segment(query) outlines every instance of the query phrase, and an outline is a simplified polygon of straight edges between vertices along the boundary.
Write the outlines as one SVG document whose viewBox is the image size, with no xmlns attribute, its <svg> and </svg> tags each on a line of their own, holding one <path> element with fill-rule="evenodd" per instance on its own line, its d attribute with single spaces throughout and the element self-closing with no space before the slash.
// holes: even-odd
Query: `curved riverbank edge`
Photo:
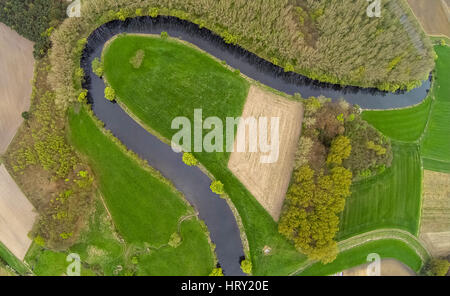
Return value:
<svg viewBox="0 0 450 296">
<path fill-rule="evenodd" d="M 350 238 L 338 242 L 338 247 L 340 253 L 365 244 L 370 242 L 388 239 L 392 239 L 401 241 L 407 245 L 421 258 L 422 262 L 422 266 L 431 256 L 428 250 L 424 246 L 420 239 L 416 237 L 410 233 L 404 230 L 391 228 L 393 229 L 379 229 L 354 236 Z M 290 274 L 290 276 L 297 275 L 301 275 L 301 273 L 314 264 L 319 262 L 314 260 L 306 260 L 300 268 Z M 401 262 L 401 260 L 397 259 Z"/>
<path fill-rule="evenodd" d="M 85 108 L 86 112 L 100 132 L 102 132 L 108 139 L 112 141 L 125 156 L 136 162 L 139 166 L 161 182 L 169 187 L 181 200 L 187 207 L 187 211 L 184 215 L 180 217 L 177 223 L 177 233 L 184 239 L 181 235 L 181 224 L 185 221 L 194 218 L 199 222 L 207 238 L 215 265 L 218 261 L 217 255 L 215 252 L 215 246 L 211 239 L 209 231 L 204 221 L 199 218 L 199 213 L 189 202 L 184 194 L 176 188 L 174 184 L 170 180 L 166 178 L 157 170 L 149 165 L 149 163 L 141 158 L 138 154 L 131 150 L 108 130 L 105 127 L 103 122 L 97 118 L 91 108 L 87 105 L 85 106 L 81 106 L 81 108 Z M 118 228 L 106 203 L 105 198 L 101 192 L 99 192 L 99 199 L 103 205 L 116 231 Z M 148 246 L 151 248 L 157 250 L 168 245 L 167 243 L 160 246 Z M 89 163 L 89 159 L 84 155 L 77 152 L 79 157 Z M 123 239 L 120 235 L 120 240 L 123 241 Z"/>
<path fill-rule="evenodd" d="M 160 172 L 166 178 L 170 180 L 178 190 L 182 192 L 191 205 L 200 213 L 200 219 L 204 221 L 209 231 L 211 240 L 216 246 L 216 254 L 225 275 L 245 275 L 240 268 L 240 260 L 245 255 L 241 239 L 241 235 L 235 217 L 226 200 L 220 198 L 210 190 L 211 179 L 197 167 L 188 167 L 181 160 L 182 155 L 172 151 L 171 147 L 146 130 L 124 111 L 119 104 L 114 104 L 104 99 L 104 92 L 105 86 L 104 81 L 93 73 L 91 67 L 92 59 L 100 57 L 104 46 L 104 42 L 87 42 L 81 63 L 86 75 L 83 87 L 87 89 L 92 105 L 92 110 L 96 117 L 105 124 L 105 129 L 110 130 L 112 134 L 130 150 L 137 154 L 142 159 L 147 160 L 148 164 Z"/>
<path fill-rule="evenodd" d="M 334 99 L 344 99 L 350 103 L 359 105 L 362 109 L 380 110 L 400 108 L 416 105 L 426 98 L 431 84 L 431 77 L 423 82 L 421 86 L 408 92 L 402 91 L 392 93 L 380 91 L 374 88 L 365 88 L 335 85 L 312 80 L 300 74 L 292 72 L 284 72 L 283 68 L 275 65 L 244 49 L 238 45 L 228 44 L 218 35 L 207 29 L 199 26 L 189 21 L 172 16 L 159 16 L 154 18 L 146 16 L 125 19 L 125 21 L 115 20 L 108 22 L 100 26 L 92 32 L 88 39 L 88 43 L 99 42 L 105 42 L 114 36 L 123 33 L 134 33 L 159 34 L 164 31 L 170 35 L 194 45 L 218 59 L 224 61 L 233 68 L 239 69 L 241 73 L 269 87 L 290 95 L 298 93 L 304 98 L 322 96 Z"/>
<path fill-rule="evenodd" d="M 243 245 L 244 253 L 247 259 L 250 255 L 250 250 L 248 241 L 244 226 L 240 215 L 237 209 L 234 204 L 226 193 L 219 196 L 224 199 L 225 199 L 232 212 L 234 216 L 239 229 L 241 240 Z M 143 128 L 149 133 L 158 138 L 162 142 L 171 147 L 171 142 L 166 138 L 146 124 L 129 110 L 129 109 L 119 98 L 116 102 L 125 112 Z M 215 176 L 210 172 L 208 170 L 204 165 L 199 162 L 196 166 L 212 181 L 216 180 Z M 102 77 L 106 84 L 108 83 L 106 77 Z M 181 192 L 185 201 L 187 201 Z M 193 206 L 190 203 L 189 206 Z"/>
</svg>

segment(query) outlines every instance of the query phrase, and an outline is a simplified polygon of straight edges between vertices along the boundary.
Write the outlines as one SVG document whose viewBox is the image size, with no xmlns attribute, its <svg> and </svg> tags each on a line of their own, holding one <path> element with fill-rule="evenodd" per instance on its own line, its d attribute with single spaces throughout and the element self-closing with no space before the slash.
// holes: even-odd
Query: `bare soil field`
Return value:
<svg viewBox="0 0 450 296">
<path fill-rule="evenodd" d="M 420 237 L 432 254 L 436 256 L 443 256 L 450 255 L 450 174 L 429 171 L 425 169 L 424 173 L 422 214 L 421 219 Z"/>
<path fill-rule="evenodd" d="M 5 152 L 7 147 L 13 138 L 22 122 L 21 112 L 29 110 L 32 87 L 31 81 L 33 77 L 34 64 L 33 51 L 33 42 L 22 37 L 17 33 L 5 25 L 0 22 L 0 118 L 0 154 Z"/>
<path fill-rule="evenodd" d="M 294 157 L 297 147 L 300 134 L 303 115 L 303 108 L 301 104 L 296 102 L 291 101 L 255 86 L 251 86 L 244 108 L 242 119 L 253 117 L 257 120 L 262 117 L 267 117 L 268 121 L 268 139 L 271 138 L 270 132 L 272 131 L 270 127 L 271 118 L 275 117 L 279 117 L 279 150 L 278 159 L 272 163 L 261 163 L 261 156 L 267 156 L 270 152 L 261 152 L 260 148 L 257 152 L 249 152 L 248 145 L 250 140 L 248 128 L 240 128 L 245 124 L 241 119 L 235 143 L 235 150 L 231 154 L 228 167 L 234 174 L 246 187 L 269 213 L 276 222 L 279 218 L 286 192 L 288 188 L 293 168 Z M 237 152 L 236 147 L 238 139 L 243 136 L 242 133 L 245 133 L 246 152 Z"/>
<path fill-rule="evenodd" d="M 33 225 L 37 215 L 34 210 L 34 208 L 25 196 L 9 174 L 4 165 L 0 165 L 0 240 L 15 256 L 21 260 L 25 257 L 27 251 L 32 242 L 28 235 Z"/>
<path fill-rule="evenodd" d="M 450 38 L 450 14 L 449 9 L 450 1 L 446 0 L 407 0 L 414 13 L 422 25 L 426 33 L 430 35 L 444 35 Z"/>
<path fill-rule="evenodd" d="M 399 261 L 395 259 L 382 259 L 380 268 L 381 276 L 414 276 L 416 275 L 413 270 L 412 270 L 407 266 Z M 362 265 L 345 270 L 342 273 L 343 276 L 367 276 L 367 268 L 369 263 Z"/>
</svg>

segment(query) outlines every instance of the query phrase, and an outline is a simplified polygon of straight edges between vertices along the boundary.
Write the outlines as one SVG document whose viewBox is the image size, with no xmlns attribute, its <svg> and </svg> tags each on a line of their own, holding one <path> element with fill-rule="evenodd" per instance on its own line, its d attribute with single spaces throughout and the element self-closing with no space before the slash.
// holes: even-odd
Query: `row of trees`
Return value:
<svg viewBox="0 0 450 296">
<path fill-rule="evenodd" d="M 55 27 L 57 27 L 64 18 L 67 4 L 63 1 L 59 0 L 23 0 L 19 1 L 15 0 L 0 0 L 0 22 L 4 23 L 28 39 L 35 42 L 34 55 L 37 58 L 42 58 L 50 47 L 50 42 L 49 37 Z"/>
<path fill-rule="evenodd" d="M 328 99 L 321 97 L 305 100 L 305 111 L 302 134 L 298 149 L 293 177 L 286 198 L 279 224 L 279 231 L 294 243 L 297 249 L 313 260 L 319 260 L 326 263 L 332 262 L 336 257 L 338 252 L 337 244 L 334 239 L 339 229 L 339 214 L 344 210 L 346 197 L 351 194 L 350 189 L 353 180 L 363 178 L 360 172 L 369 168 L 377 171 L 378 166 L 389 167 L 392 159 L 390 143 L 386 141 L 381 141 L 382 135 L 374 129 L 361 120 L 358 109 L 343 101 L 337 102 L 332 102 Z"/>
</svg>

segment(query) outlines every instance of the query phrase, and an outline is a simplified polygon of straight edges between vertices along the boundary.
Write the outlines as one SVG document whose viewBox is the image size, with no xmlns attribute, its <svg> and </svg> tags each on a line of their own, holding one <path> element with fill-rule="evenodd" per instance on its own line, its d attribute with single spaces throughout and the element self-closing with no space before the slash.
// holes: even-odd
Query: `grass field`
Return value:
<svg viewBox="0 0 450 296">
<path fill-rule="evenodd" d="M 374 126 L 385 135 L 393 139 L 408 142 L 413 142 L 419 140 L 425 129 L 432 103 L 432 98 L 427 96 L 427 99 L 419 105 L 409 108 L 397 110 L 381 111 L 364 111 L 362 114 L 362 118 Z"/>
<path fill-rule="evenodd" d="M 342 252 L 339 254 L 335 261 L 329 264 L 325 265 L 321 263 L 316 263 L 311 266 L 300 273 L 299 275 L 305 276 L 310 275 L 330 275 L 355 266 L 367 263 L 367 256 L 371 253 L 375 253 L 379 254 L 381 258 L 394 258 L 399 260 L 410 267 L 412 269 L 417 272 L 420 268 L 422 263 L 421 259 L 414 250 L 402 241 L 390 239 L 380 240 L 369 242 L 364 244 Z"/>
<path fill-rule="evenodd" d="M 426 169 L 446 172 L 450 171 L 450 83 L 450 47 L 446 46 L 435 46 L 435 50 L 438 56 L 436 67 L 434 90 L 435 100 L 432 106 L 430 119 L 421 144 L 421 153 L 424 160 L 424 166 Z"/>
<path fill-rule="evenodd" d="M 105 73 L 108 81 L 129 110 L 143 122 L 168 140 L 176 131 L 170 129 L 172 119 L 183 114 L 192 120 L 194 108 L 203 108 L 203 117 L 214 116 L 222 118 L 229 116 L 236 117 L 241 115 L 249 86 L 245 80 L 205 54 L 173 40 L 136 36 L 124 36 L 114 40 L 104 54 Z M 305 256 L 299 254 L 291 244 L 278 233 L 277 225 L 272 218 L 249 192 L 227 168 L 229 153 L 194 153 L 200 162 L 218 179 L 224 183 L 225 190 L 238 210 L 243 222 L 249 243 L 253 267 L 253 275 L 283 275 L 292 271 L 305 260 Z M 134 69 L 129 61 L 139 49 L 145 50 L 145 57 L 139 69 Z M 264 256 L 262 251 L 265 246 L 272 247 L 271 256 Z"/>
<path fill-rule="evenodd" d="M 450 78 L 450 47 L 437 45 L 434 48 L 438 56 L 434 78 L 433 88 L 426 100 L 422 103 L 414 107 L 400 110 L 380 111 L 364 111 L 362 115 L 364 119 L 382 132 L 387 136 L 400 141 L 420 143 L 421 149 L 421 155 L 424 168 L 435 171 L 450 173 L 450 116 L 450 86 L 448 82 Z"/>
<path fill-rule="evenodd" d="M 352 186 L 352 195 L 347 199 L 345 209 L 341 216 L 341 223 L 338 238 L 340 240 L 365 232 L 381 228 L 399 228 L 410 232 L 415 235 L 417 234 L 419 221 L 421 193 L 421 183 L 422 175 L 419 150 L 416 144 L 410 144 L 393 142 L 394 159 L 391 167 L 382 174 L 373 178 L 357 183 Z"/>
<path fill-rule="evenodd" d="M 78 114 L 72 111 L 69 115 L 70 131 L 70 138 L 75 147 L 87 157 L 97 177 L 98 185 L 107 205 L 119 234 L 125 239 L 127 249 L 134 250 L 135 256 L 151 265 L 151 270 L 146 264 L 137 266 L 137 273 L 141 269 L 149 272 L 153 275 L 170 274 L 185 274 L 208 275 L 213 266 L 214 261 L 205 231 L 201 224 L 195 220 L 183 222 L 181 226 L 181 235 L 184 241 L 179 247 L 171 250 L 166 250 L 170 236 L 178 230 L 178 222 L 181 217 L 193 211 L 172 187 L 164 182 L 155 172 L 145 169 L 138 163 L 127 155 L 106 135 L 102 133 L 86 111 L 82 108 Z M 111 236 L 105 240 L 105 229 L 99 221 L 91 223 L 91 232 L 87 233 L 83 238 L 85 246 L 80 245 L 72 247 L 89 259 L 92 254 L 116 253 L 124 246 Z M 99 266 L 111 266 L 111 263 L 99 262 Z M 167 267 L 166 262 L 178 262 Z M 89 245 L 91 252 L 89 256 Z"/>
</svg>

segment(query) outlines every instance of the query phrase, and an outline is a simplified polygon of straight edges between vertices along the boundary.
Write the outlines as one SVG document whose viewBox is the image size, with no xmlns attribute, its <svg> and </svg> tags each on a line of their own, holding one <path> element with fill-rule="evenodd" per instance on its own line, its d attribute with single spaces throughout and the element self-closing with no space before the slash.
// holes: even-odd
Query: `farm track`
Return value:
<svg viewBox="0 0 450 296">
<path fill-rule="evenodd" d="M 408 232 L 403 230 L 397 229 L 379 229 L 358 235 L 357 235 L 345 240 L 338 242 L 339 251 L 342 252 L 351 249 L 369 242 L 374 241 L 386 239 L 393 239 L 401 241 L 405 243 L 413 249 L 416 253 L 422 260 L 424 263 L 430 256 L 428 250 L 424 248 L 423 243 L 419 239 Z M 318 261 L 308 260 L 302 264 L 300 268 L 290 274 L 292 276 L 300 273 Z"/>
</svg>

